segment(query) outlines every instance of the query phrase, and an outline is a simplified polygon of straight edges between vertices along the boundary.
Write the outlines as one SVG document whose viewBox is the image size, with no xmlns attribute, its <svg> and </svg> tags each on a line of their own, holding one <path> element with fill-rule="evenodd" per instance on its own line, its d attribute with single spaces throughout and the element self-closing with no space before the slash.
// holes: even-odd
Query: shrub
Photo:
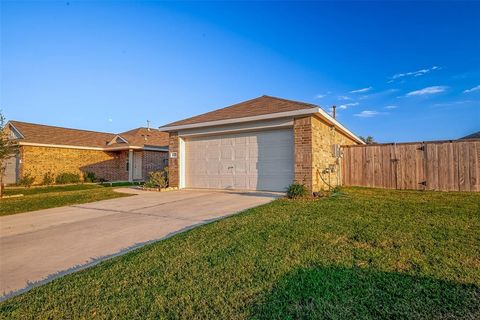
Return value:
<svg viewBox="0 0 480 320">
<path fill-rule="evenodd" d="M 52 185 L 54 182 L 55 181 L 53 173 L 49 171 L 44 174 L 42 182 L 42 185 Z"/>
<path fill-rule="evenodd" d="M 80 182 L 80 175 L 75 173 L 62 173 L 58 175 L 57 176 L 55 180 L 57 184 L 61 184 L 78 183 Z"/>
<path fill-rule="evenodd" d="M 21 179 L 20 179 L 18 184 L 20 185 L 28 188 L 31 187 L 35 180 L 35 178 L 29 173 L 25 173 Z"/>
<path fill-rule="evenodd" d="M 308 189 L 302 184 L 294 183 L 290 185 L 287 190 L 287 196 L 292 199 L 302 198 L 307 196 L 308 192 Z"/>
<path fill-rule="evenodd" d="M 342 186 L 335 186 L 330 192 L 330 197 L 344 197 L 346 195 L 343 191 L 341 187 Z"/>
<path fill-rule="evenodd" d="M 166 167 L 162 170 L 158 171 L 154 171 L 150 173 L 149 174 L 149 179 L 145 184 L 146 187 L 153 187 L 164 188 L 168 187 L 168 167 Z"/>
<path fill-rule="evenodd" d="M 91 182 L 96 182 L 97 180 L 97 179 L 94 172 L 88 172 L 88 171 L 84 173 L 84 181 L 86 182 L 93 183 Z"/>
</svg>

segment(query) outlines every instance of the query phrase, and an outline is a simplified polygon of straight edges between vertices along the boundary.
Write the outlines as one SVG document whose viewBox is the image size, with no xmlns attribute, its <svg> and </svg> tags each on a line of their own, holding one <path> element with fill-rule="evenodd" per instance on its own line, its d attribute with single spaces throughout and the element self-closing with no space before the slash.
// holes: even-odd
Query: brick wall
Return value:
<svg viewBox="0 0 480 320">
<path fill-rule="evenodd" d="M 309 190 L 312 190 L 312 128 L 311 117 L 306 117 L 295 119 L 293 128 L 294 134 L 294 174 L 294 178 L 296 183 L 304 184 Z"/>
<path fill-rule="evenodd" d="M 87 171 L 94 172 L 97 177 L 106 179 L 110 181 L 128 180 L 128 173 L 126 170 L 126 163 L 128 156 L 128 152 L 124 151 L 120 152 L 107 152 L 96 150 L 87 150 L 47 147 L 21 146 L 21 154 L 20 177 L 29 172 L 35 179 L 35 184 L 41 184 L 45 172 L 52 172 L 55 176 L 61 173 L 69 172 L 70 173 L 79 173 L 82 177 L 82 172 Z"/>
<path fill-rule="evenodd" d="M 341 168 L 340 163 L 341 159 L 336 159 L 333 154 L 333 144 L 346 145 L 356 144 L 355 142 L 322 120 L 314 116 L 311 117 L 312 133 L 312 191 L 327 190 L 329 185 L 333 187 L 341 184 Z M 327 173 L 323 171 L 330 166 L 334 166 L 334 172 Z"/>
<path fill-rule="evenodd" d="M 174 187 L 178 187 L 179 185 L 179 143 L 178 132 L 170 132 L 169 141 L 169 151 L 170 153 L 175 152 L 177 152 L 177 158 L 173 158 L 169 157 L 169 186 Z"/>
<path fill-rule="evenodd" d="M 147 180 L 150 172 L 154 171 L 163 170 L 168 163 L 165 161 L 168 161 L 168 152 L 150 151 L 143 151 L 142 160 L 142 174 L 145 180 Z"/>
</svg>

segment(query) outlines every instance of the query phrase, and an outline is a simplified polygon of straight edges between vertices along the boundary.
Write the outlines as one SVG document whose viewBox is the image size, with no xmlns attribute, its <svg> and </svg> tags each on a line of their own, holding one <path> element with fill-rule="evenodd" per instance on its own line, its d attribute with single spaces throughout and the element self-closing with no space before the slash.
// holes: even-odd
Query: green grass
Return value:
<svg viewBox="0 0 480 320">
<path fill-rule="evenodd" d="M 91 202 L 119 197 L 128 196 L 127 194 L 118 193 L 113 191 L 113 188 L 92 184 L 78 184 L 80 185 L 57 186 L 26 188 L 9 188 L 5 190 L 5 195 L 23 194 L 23 197 L 5 198 L 0 200 L 0 216 L 10 215 L 23 212 L 69 205 Z"/>
<path fill-rule="evenodd" d="M 232 217 L 194 229 L 105 262 L 86 270 L 66 276 L 0 304 L 0 316 L 9 319 L 67 319 L 71 318 L 100 319 L 178 318 L 189 319 L 299 319 L 306 318 L 325 319 L 480 319 L 480 194 L 400 191 L 352 188 L 346 190 L 346 194 L 314 201 L 279 200 Z"/>
</svg>

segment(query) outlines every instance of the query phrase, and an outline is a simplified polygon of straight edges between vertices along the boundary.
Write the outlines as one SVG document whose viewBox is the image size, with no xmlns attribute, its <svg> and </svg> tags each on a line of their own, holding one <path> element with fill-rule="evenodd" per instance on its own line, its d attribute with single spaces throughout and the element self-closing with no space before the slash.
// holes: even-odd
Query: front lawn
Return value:
<svg viewBox="0 0 480 320">
<path fill-rule="evenodd" d="M 77 185 L 41 187 L 27 188 L 9 188 L 5 190 L 4 195 L 9 196 L 23 193 L 23 197 L 6 198 L 0 199 L 0 216 L 9 215 L 23 212 L 62 206 L 91 202 L 119 197 L 128 196 L 127 194 L 120 193 L 112 191 L 115 188 L 92 184 L 81 184 Z"/>
<path fill-rule="evenodd" d="M 380 190 L 350 187 L 345 195 L 313 201 L 297 201 L 281 200 L 249 210 L 241 214 L 194 229 L 105 262 L 86 270 L 71 274 L 6 301 L 0 305 L 1 317 L 11 319 L 68 319 L 72 318 L 99 319 L 121 318 L 126 319 L 163 318 L 202 319 L 299 319 L 303 318 L 332 319 L 480 319 L 480 194 Z"/>
</svg>

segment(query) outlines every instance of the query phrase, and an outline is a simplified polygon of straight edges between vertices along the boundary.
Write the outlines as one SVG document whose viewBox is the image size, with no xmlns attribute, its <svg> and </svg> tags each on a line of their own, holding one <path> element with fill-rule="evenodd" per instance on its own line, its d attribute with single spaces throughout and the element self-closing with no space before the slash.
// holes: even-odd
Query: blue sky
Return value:
<svg viewBox="0 0 480 320">
<path fill-rule="evenodd" d="M 232 3 L 92 2 L 1 2 L 0 108 L 9 119 L 102 131 L 119 132 L 145 125 L 147 119 L 157 126 L 266 94 L 318 104 L 327 110 L 334 104 L 338 106 L 338 120 L 359 135 L 372 135 L 380 142 L 454 139 L 480 129 L 480 3 L 354 2 L 287 3 L 255 2 Z"/>
</svg>

